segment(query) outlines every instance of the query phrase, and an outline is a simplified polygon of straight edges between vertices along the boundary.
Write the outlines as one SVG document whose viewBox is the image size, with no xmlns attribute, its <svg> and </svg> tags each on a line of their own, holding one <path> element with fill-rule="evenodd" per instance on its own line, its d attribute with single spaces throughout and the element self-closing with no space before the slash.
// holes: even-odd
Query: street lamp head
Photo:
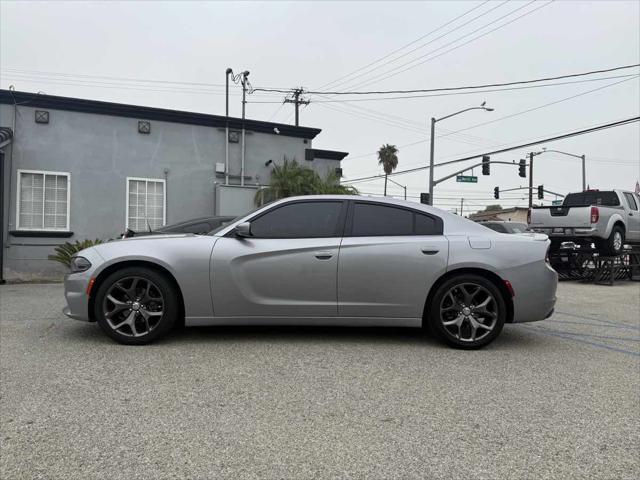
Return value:
<svg viewBox="0 0 640 480">
<path fill-rule="evenodd" d="M 489 112 L 495 111 L 494 110 L 494 108 L 486 107 L 484 109 Z"/>
</svg>

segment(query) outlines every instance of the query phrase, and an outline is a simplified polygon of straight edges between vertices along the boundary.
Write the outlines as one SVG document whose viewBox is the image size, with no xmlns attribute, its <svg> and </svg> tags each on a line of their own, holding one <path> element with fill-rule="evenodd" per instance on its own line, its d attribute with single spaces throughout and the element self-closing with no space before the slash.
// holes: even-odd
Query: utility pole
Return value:
<svg viewBox="0 0 640 480">
<path fill-rule="evenodd" d="M 464 199 L 462 198 L 461 198 L 460 215 L 462 218 L 463 216 L 463 203 Z"/>
<path fill-rule="evenodd" d="M 300 98 L 304 91 L 301 87 L 294 89 L 292 94 L 294 98 L 285 98 L 284 103 L 291 103 L 295 104 L 295 126 L 299 126 L 299 105 L 308 105 L 311 101 Z"/>
<path fill-rule="evenodd" d="M 532 208 L 533 204 L 533 163 L 534 153 L 530 151 L 529 158 L 529 200 L 528 205 L 529 203 L 529 208 Z"/>
</svg>

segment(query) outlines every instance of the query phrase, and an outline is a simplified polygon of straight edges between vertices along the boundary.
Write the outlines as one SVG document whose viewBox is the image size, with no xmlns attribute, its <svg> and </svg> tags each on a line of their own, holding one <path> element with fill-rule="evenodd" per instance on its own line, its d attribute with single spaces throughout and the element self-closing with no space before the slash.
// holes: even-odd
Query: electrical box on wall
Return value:
<svg viewBox="0 0 640 480">
<path fill-rule="evenodd" d="M 216 173 L 225 173 L 225 164 L 223 163 L 216 163 L 215 168 Z"/>
</svg>

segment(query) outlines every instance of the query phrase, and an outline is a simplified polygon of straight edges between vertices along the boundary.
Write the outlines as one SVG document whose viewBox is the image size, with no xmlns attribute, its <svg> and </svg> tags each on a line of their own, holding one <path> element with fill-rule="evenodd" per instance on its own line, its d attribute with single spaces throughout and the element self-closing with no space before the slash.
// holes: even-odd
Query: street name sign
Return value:
<svg viewBox="0 0 640 480">
<path fill-rule="evenodd" d="M 466 183 L 477 183 L 479 177 L 475 176 L 459 175 L 455 178 L 457 182 Z"/>
</svg>

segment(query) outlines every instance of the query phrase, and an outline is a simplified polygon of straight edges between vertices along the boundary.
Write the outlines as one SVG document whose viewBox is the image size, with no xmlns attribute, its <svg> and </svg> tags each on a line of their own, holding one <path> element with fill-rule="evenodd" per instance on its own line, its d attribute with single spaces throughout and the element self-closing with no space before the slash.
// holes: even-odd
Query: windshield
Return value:
<svg viewBox="0 0 640 480">
<path fill-rule="evenodd" d="M 225 228 L 230 224 L 235 222 L 251 214 L 267 205 L 267 204 L 257 207 L 245 213 L 233 218 L 224 221 L 223 224 L 207 233 L 207 235 L 212 236 L 216 234 L 220 231 Z"/>
<path fill-rule="evenodd" d="M 584 192 L 567 194 L 562 206 L 598 205 L 607 206 L 619 206 L 620 204 L 617 193 L 611 191 L 588 191 Z"/>
</svg>

